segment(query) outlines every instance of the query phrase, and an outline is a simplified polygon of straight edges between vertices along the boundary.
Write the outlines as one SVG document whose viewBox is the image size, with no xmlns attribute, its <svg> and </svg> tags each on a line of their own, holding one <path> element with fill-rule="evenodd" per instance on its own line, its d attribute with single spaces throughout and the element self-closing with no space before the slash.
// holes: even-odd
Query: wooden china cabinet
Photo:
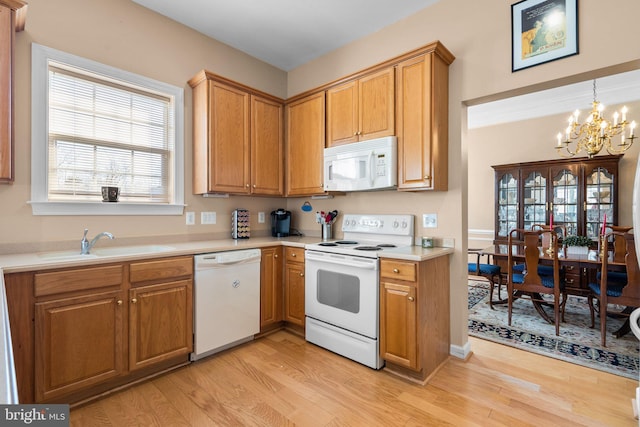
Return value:
<svg viewBox="0 0 640 427">
<path fill-rule="evenodd" d="M 584 235 L 596 240 L 606 215 L 607 224 L 618 225 L 618 166 L 622 155 L 607 155 L 588 158 L 556 159 L 552 160 L 509 164 L 492 166 L 495 172 L 495 243 L 506 243 L 510 229 L 518 228 L 530 229 L 533 224 L 549 224 L 553 217 L 553 225 L 566 225 L 567 235 Z"/>
</svg>

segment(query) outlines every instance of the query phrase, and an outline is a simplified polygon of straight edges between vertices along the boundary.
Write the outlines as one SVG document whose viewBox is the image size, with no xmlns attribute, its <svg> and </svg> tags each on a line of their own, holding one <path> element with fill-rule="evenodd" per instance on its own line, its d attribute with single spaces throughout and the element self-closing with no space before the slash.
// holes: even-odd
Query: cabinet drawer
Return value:
<svg viewBox="0 0 640 427">
<path fill-rule="evenodd" d="M 287 262 L 304 262 L 304 248 L 285 247 L 285 258 Z"/>
<path fill-rule="evenodd" d="M 133 283 L 143 282 L 188 276 L 193 275 L 193 258 L 191 256 L 158 260 L 154 261 L 136 262 L 130 264 L 130 282 Z"/>
<path fill-rule="evenodd" d="M 417 276 L 416 272 L 417 268 L 415 263 L 392 260 L 381 260 L 380 268 L 381 270 L 381 277 L 391 278 L 399 280 L 410 281 L 415 282 Z"/>
<path fill-rule="evenodd" d="M 112 266 L 105 266 L 61 271 L 45 273 L 38 273 L 34 275 L 34 295 L 37 297 L 61 293 L 79 291 L 114 286 L 119 286 L 123 281 L 123 265 L 114 265 Z"/>
</svg>

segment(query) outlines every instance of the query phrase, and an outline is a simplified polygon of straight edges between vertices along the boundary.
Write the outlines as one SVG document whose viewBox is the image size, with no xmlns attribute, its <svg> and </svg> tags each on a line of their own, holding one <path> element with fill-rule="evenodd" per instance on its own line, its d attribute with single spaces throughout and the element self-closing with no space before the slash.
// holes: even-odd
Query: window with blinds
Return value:
<svg viewBox="0 0 640 427">
<path fill-rule="evenodd" d="M 175 126 L 173 97 L 73 67 L 50 61 L 48 65 L 48 129 L 47 194 L 50 201 L 65 200 L 69 201 L 100 200 L 102 186 L 120 186 L 120 202 L 168 203 L 172 202 L 173 164 Z"/>
<path fill-rule="evenodd" d="M 31 43 L 31 196 L 30 204 L 34 215 L 182 215 L 184 211 L 184 88 L 173 85 L 85 58 L 37 44 Z M 102 203 L 101 186 L 116 186 L 120 188 L 119 203 Z"/>
</svg>

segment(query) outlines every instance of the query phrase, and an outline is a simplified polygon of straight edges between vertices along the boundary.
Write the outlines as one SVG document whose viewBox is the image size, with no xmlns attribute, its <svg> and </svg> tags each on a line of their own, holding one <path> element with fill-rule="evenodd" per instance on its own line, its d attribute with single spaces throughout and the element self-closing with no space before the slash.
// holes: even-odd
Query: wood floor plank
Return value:
<svg viewBox="0 0 640 427">
<path fill-rule="evenodd" d="M 72 410 L 71 425 L 76 426 L 254 426 L 373 426 L 541 426 L 637 426 L 631 407 L 637 381 L 575 365 L 470 337 L 473 354 L 466 362 L 452 357 L 424 387 L 383 371 L 376 371 L 306 342 L 303 338 L 285 331 L 280 331 L 220 353 L 164 375 Z"/>
</svg>

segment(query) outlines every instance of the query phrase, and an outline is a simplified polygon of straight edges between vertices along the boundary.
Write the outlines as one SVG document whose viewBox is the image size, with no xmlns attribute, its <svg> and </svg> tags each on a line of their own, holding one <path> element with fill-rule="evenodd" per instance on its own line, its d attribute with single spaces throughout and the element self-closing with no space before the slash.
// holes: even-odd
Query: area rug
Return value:
<svg viewBox="0 0 640 427">
<path fill-rule="evenodd" d="M 625 319 L 607 318 L 607 347 L 601 347 L 600 337 L 599 320 L 596 316 L 596 325 L 594 329 L 590 328 L 590 313 L 586 298 L 582 297 L 570 296 L 567 302 L 564 322 L 560 324 L 560 336 L 555 336 L 555 326 L 543 320 L 533 307 L 531 301 L 524 299 L 514 301 L 511 327 L 508 326 L 507 304 L 494 305 L 494 310 L 490 308 L 488 301 L 488 282 L 469 280 L 469 335 L 503 344 L 599 370 L 634 379 L 639 379 L 639 357 L 640 343 L 631 332 L 619 339 L 610 335 L 621 326 Z M 548 307 L 548 312 L 553 316 L 552 308 Z"/>
</svg>

